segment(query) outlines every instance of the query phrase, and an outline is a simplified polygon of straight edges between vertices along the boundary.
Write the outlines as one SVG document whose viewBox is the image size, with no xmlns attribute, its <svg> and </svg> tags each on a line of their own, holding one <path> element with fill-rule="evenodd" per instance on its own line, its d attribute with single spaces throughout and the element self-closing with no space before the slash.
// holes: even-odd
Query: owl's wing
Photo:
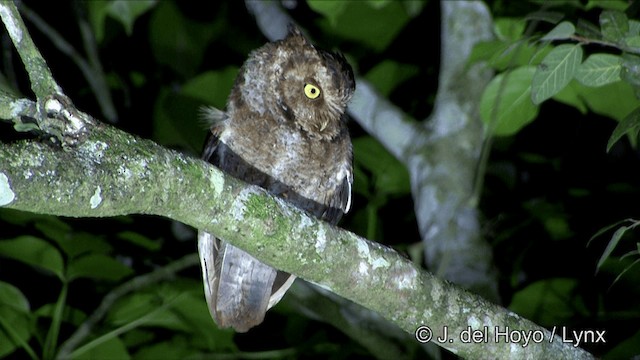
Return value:
<svg viewBox="0 0 640 360">
<path fill-rule="evenodd" d="M 242 250 L 219 240 L 209 233 L 200 231 L 198 237 L 198 246 L 204 283 L 205 296 L 211 316 L 220 328 L 232 327 L 239 332 L 245 332 L 262 322 L 270 303 L 272 287 L 278 271 L 264 264 Z"/>
<path fill-rule="evenodd" d="M 205 296 L 211 316 L 219 327 L 232 327 L 239 332 L 245 332 L 263 321 L 266 311 L 277 303 L 291 285 L 295 277 L 264 264 L 242 250 L 223 241 L 201 230 L 198 234 L 198 247 L 203 277 Z M 226 114 L 214 108 L 208 108 L 203 112 L 212 126 L 203 151 L 203 159 L 234 175 L 251 182 L 256 182 L 256 173 L 250 169 L 231 152 L 226 145 L 219 140 L 220 133 L 224 127 L 223 122 L 226 118 Z"/>
<path fill-rule="evenodd" d="M 329 199 L 328 206 L 324 211 L 321 216 L 322 219 L 334 225 L 338 223 L 342 216 L 348 212 L 351 207 L 353 176 L 351 168 L 351 163 L 349 162 L 342 167 L 336 175 L 339 182 L 339 185 L 336 190 Z"/>
</svg>

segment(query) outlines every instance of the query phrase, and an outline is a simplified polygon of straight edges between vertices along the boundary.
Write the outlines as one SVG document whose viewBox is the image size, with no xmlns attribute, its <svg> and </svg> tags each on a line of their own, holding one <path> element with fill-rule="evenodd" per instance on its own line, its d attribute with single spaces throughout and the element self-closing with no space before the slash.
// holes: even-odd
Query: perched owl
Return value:
<svg viewBox="0 0 640 360">
<path fill-rule="evenodd" d="M 240 70 L 230 95 L 224 112 L 213 108 L 204 109 L 205 118 L 212 126 L 202 157 L 229 174 L 252 184 L 260 186 L 320 219 L 336 224 L 350 207 L 352 175 L 352 152 L 345 111 L 355 89 L 353 71 L 342 55 L 315 48 L 294 26 L 285 39 L 267 44 L 252 52 Z M 262 322 L 266 311 L 279 302 L 296 277 L 265 265 L 245 252 L 201 230 L 198 235 L 198 246 L 204 281 L 205 296 L 213 319 L 221 327 L 232 327 L 239 332 L 245 332 Z"/>
</svg>

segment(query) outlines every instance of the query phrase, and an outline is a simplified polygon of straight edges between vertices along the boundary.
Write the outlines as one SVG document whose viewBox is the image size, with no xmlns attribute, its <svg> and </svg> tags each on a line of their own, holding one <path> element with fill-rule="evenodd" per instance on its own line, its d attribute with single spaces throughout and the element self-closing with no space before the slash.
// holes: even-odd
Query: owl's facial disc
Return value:
<svg viewBox="0 0 640 360">
<path fill-rule="evenodd" d="M 228 105 L 228 111 L 244 106 L 261 118 L 268 119 L 294 127 L 310 137 L 325 140 L 333 139 L 345 130 L 345 115 L 346 107 L 354 91 L 355 84 L 351 68 L 342 55 L 318 49 L 311 45 L 297 29 L 293 29 L 287 38 L 273 43 L 269 43 L 253 52 L 243 66 Z"/>
</svg>

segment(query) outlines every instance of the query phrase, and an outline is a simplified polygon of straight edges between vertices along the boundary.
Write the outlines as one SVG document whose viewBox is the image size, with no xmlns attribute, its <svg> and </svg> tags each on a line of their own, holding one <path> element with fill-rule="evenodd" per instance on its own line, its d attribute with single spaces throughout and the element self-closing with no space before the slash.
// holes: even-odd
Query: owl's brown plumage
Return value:
<svg viewBox="0 0 640 360">
<path fill-rule="evenodd" d="M 350 207 L 352 176 L 352 160 L 351 143 L 346 124 L 346 107 L 356 88 L 351 68 L 342 55 L 317 49 L 293 26 L 285 39 L 267 44 L 251 53 L 241 69 L 229 98 L 225 112 L 211 108 L 205 109 L 205 117 L 212 123 L 211 132 L 203 153 L 203 158 L 228 173 L 249 183 L 258 185 L 313 215 L 331 223 L 335 224 Z M 293 281 L 293 276 L 267 266 L 243 251 L 205 232 L 200 232 L 198 246 L 204 279 L 205 293 L 212 317 L 220 327 L 233 327 L 236 331 L 244 332 L 262 322 L 266 311 L 280 300 Z"/>
</svg>

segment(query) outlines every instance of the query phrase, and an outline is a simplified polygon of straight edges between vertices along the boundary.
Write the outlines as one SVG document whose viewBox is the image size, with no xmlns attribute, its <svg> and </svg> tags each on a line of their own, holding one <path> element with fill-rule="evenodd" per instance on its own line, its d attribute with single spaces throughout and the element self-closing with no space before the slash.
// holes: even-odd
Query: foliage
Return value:
<svg viewBox="0 0 640 360">
<path fill-rule="evenodd" d="M 559 22 L 563 17 L 561 12 L 535 13 L 527 19 L 503 18 L 496 21 L 496 40 L 478 45 L 469 61 L 485 61 L 502 73 L 494 78 L 481 102 L 481 117 L 489 129 L 489 134 L 496 136 L 513 135 L 536 117 L 539 105 L 550 98 L 562 102 L 583 112 L 590 110 L 621 121 L 607 147 L 608 151 L 618 139 L 627 134 L 634 145 L 638 134 L 638 113 L 637 98 L 640 75 L 637 70 L 640 63 L 640 22 L 629 18 L 620 10 L 603 10 L 599 17 L 599 26 L 594 25 L 581 18 L 576 25 L 567 20 Z M 531 30 L 538 22 L 548 22 L 556 25 L 544 35 L 535 36 L 525 32 L 526 23 Z M 530 81 L 522 76 L 534 70 Z M 584 48 L 591 53 L 584 60 Z"/>
<path fill-rule="evenodd" d="M 486 135 L 493 139 L 492 157 L 487 165 L 487 185 L 484 190 L 484 214 L 495 219 L 491 229 L 498 261 L 509 268 L 511 286 L 514 290 L 509 307 L 516 312 L 550 328 L 562 324 L 572 324 L 583 329 L 606 329 L 608 346 L 592 344 L 594 352 L 604 354 L 604 358 L 626 358 L 640 351 L 630 340 L 638 336 L 629 324 L 638 318 L 638 307 L 625 301 L 620 296 L 637 298 L 638 248 L 631 242 L 637 222 L 633 220 L 618 221 L 636 212 L 628 202 L 639 193 L 633 189 L 637 176 L 630 175 L 637 162 L 634 155 L 639 130 L 638 37 L 637 3 L 631 6 L 625 1 L 574 1 L 540 2 L 540 9 L 532 4 L 515 15 L 500 1 L 494 1 L 496 39 L 477 45 L 469 59 L 470 64 L 483 61 L 498 72 L 485 91 L 480 107 Z M 499 192 L 519 193 L 514 201 L 498 200 Z M 605 248 L 599 239 L 607 234 L 611 237 Z M 591 237 L 590 250 L 585 249 Z"/>
<path fill-rule="evenodd" d="M 607 330 L 607 344 L 584 344 L 587 349 L 606 358 L 626 358 L 638 353 L 639 282 L 637 222 L 617 224 L 618 220 L 634 216 L 639 178 L 630 171 L 639 164 L 634 148 L 640 128 L 639 81 L 640 23 L 626 1 L 541 1 L 517 2 L 496 0 L 488 2 L 495 17 L 495 40 L 477 45 L 468 63 L 484 62 L 497 72 L 481 100 L 480 113 L 492 145 L 480 207 L 484 217 L 484 234 L 492 241 L 501 278 L 501 292 L 510 309 L 545 326 Z M 207 312 L 197 263 L 157 278 L 147 276 L 171 267 L 195 252 L 194 231 L 179 224 L 142 216 L 99 220 L 61 219 L 0 209 L 0 340 L 0 357 L 54 358 L 85 322 L 101 312 L 90 333 L 72 351 L 72 358 L 197 358 L 213 354 L 234 357 L 294 358 L 339 358 L 372 356 L 357 337 L 308 316 L 286 301 L 268 314 L 264 324 L 247 335 L 216 329 Z M 223 107 L 236 74 L 247 54 L 265 41 L 241 2 L 212 2 L 195 5 L 177 1 L 110 1 L 94 2 L 24 2 L 59 31 L 83 56 L 92 57 L 77 33 L 81 20 L 89 23 L 118 117 L 117 126 L 197 156 L 205 136 L 205 127 L 198 119 L 200 105 Z M 425 119 L 432 107 L 437 85 L 439 18 L 436 1 L 376 1 L 330 2 L 309 0 L 288 11 L 320 46 L 343 50 L 357 73 L 375 85 L 379 92 L 415 119 Z M 408 253 L 418 262 L 421 243 L 414 217 L 408 174 L 399 161 L 353 123 L 355 171 L 354 208 L 340 225 Z M 36 42 L 69 96 L 84 110 L 99 117 L 102 111 L 86 79 L 76 75 L 67 55 L 57 51 L 49 37 L 28 23 Z M 0 87 L 26 93 L 30 92 L 15 60 L 3 58 Z M 9 141 L 17 136 L 10 127 L 0 123 L 0 140 Z M 596 236 L 587 249 L 589 237 L 613 233 L 607 245 Z M 403 356 L 425 358 L 422 349 Z"/>
</svg>

